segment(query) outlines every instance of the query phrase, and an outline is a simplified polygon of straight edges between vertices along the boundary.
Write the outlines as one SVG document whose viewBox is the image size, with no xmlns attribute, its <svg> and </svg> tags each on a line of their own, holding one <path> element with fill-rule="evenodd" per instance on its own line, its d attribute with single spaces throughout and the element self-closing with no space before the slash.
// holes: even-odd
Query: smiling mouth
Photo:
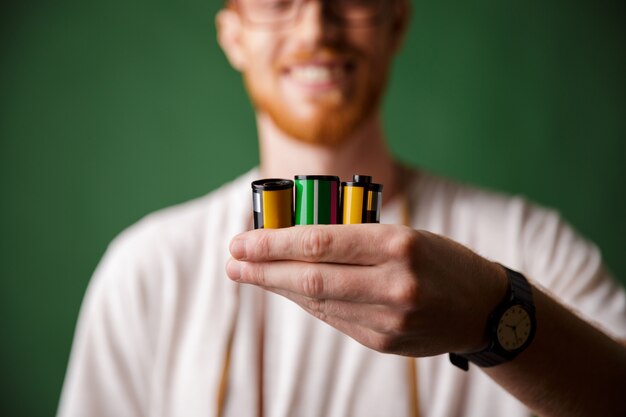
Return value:
<svg viewBox="0 0 626 417">
<path fill-rule="evenodd" d="M 300 84 L 311 86 L 331 86 L 342 83 L 354 69 L 354 63 L 349 62 L 316 62 L 299 64 L 288 67 L 286 72 L 289 77 Z"/>
</svg>

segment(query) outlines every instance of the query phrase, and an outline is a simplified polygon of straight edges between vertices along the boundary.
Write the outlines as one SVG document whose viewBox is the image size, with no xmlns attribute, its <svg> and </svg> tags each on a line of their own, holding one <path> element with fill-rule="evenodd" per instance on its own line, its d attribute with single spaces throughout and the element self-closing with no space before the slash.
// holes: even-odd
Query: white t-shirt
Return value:
<svg viewBox="0 0 626 417">
<path fill-rule="evenodd" d="M 258 416 L 259 396 L 262 391 L 264 417 L 318 416 L 325 417 L 410 416 L 410 396 L 407 383 L 407 358 L 374 352 L 311 316 L 286 299 L 251 286 L 239 285 L 226 278 L 225 269 L 230 239 L 251 224 L 251 181 L 258 178 L 258 170 L 254 170 L 200 199 L 154 213 L 124 232 L 112 243 L 96 271 L 83 302 L 59 410 L 59 417 L 148 416 L 214 417 L 231 328 L 236 330 L 233 338 L 224 415 L 231 417 Z M 535 207 L 520 198 L 511 198 L 456 184 L 424 172 L 412 173 L 408 184 L 412 227 L 446 235 L 482 255 L 521 272 L 582 315 L 617 337 L 626 339 L 626 298 L 624 290 L 604 271 L 597 248 L 577 236 L 554 212 Z M 464 373 L 449 363 L 447 355 L 417 359 L 418 398 L 423 417 L 529 416 L 529 410 L 474 366 Z M 382 223 L 400 223 L 400 204 L 397 200 L 383 207 Z"/>
</svg>

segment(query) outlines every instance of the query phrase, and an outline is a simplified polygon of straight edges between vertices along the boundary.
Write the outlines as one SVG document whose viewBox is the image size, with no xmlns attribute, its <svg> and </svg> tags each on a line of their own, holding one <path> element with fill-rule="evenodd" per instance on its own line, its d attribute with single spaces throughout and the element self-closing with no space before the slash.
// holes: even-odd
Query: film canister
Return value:
<svg viewBox="0 0 626 417">
<path fill-rule="evenodd" d="M 293 181 L 284 179 L 270 178 L 272 179 L 263 179 L 252 182 L 253 209 L 254 215 L 254 229 L 267 228 L 280 228 L 293 226 L 293 189 L 294 185 Z"/>
<path fill-rule="evenodd" d="M 358 175 L 354 175 L 352 182 L 342 182 L 342 202 L 343 224 L 376 223 L 380 223 L 380 215 L 382 203 L 382 185 L 371 182 L 371 176 Z"/>
<path fill-rule="evenodd" d="M 298 175 L 294 177 L 295 187 L 295 225 L 323 224 L 341 224 L 339 193 L 340 182 L 338 176 L 308 175 Z"/>
</svg>

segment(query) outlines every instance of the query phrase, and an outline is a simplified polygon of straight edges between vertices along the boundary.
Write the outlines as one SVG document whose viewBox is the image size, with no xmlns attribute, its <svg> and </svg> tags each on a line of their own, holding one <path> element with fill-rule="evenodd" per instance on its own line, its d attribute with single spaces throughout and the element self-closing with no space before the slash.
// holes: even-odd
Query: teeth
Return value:
<svg viewBox="0 0 626 417">
<path fill-rule="evenodd" d="M 292 68 L 291 74 L 293 78 L 299 81 L 307 83 L 322 83 L 337 79 L 341 76 L 342 72 L 341 68 L 335 66 L 331 68 L 324 66 L 309 65 L 307 66 L 299 66 Z"/>
</svg>

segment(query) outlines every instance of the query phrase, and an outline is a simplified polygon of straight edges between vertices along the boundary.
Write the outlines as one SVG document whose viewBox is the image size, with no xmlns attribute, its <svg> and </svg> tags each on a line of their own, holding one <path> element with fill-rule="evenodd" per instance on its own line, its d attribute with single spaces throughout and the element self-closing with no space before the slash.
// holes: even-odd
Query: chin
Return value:
<svg viewBox="0 0 626 417">
<path fill-rule="evenodd" d="M 357 95 L 348 100 L 343 100 L 326 103 L 319 102 L 313 105 L 309 102 L 307 111 L 299 113 L 295 107 L 290 105 L 286 100 L 282 100 L 264 89 L 256 89 L 259 83 L 251 83 L 246 78 L 249 95 L 256 111 L 267 114 L 275 126 L 289 137 L 301 142 L 324 147 L 337 147 L 349 141 L 360 127 L 367 123 L 378 107 L 385 83 L 381 82 L 371 86 L 358 89 Z"/>
<path fill-rule="evenodd" d="M 268 106 L 265 110 L 277 128 L 293 139 L 305 143 L 332 148 L 340 146 L 350 140 L 358 129 L 365 124 L 374 112 L 377 103 L 373 101 L 359 105 L 345 105 L 338 109 L 334 108 L 322 110 L 308 117 L 298 117 L 288 110 L 278 106 L 274 107 Z"/>
<path fill-rule="evenodd" d="M 327 118 L 314 122 L 301 123 L 297 121 L 278 121 L 272 118 L 277 127 L 289 136 L 299 141 L 315 145 L 330 147 L 335 147 L 347 141 L 352 135 L 356 129 L 357 125 L 353 121 L 337 120 L 330 120 Z"/>
</svg>

